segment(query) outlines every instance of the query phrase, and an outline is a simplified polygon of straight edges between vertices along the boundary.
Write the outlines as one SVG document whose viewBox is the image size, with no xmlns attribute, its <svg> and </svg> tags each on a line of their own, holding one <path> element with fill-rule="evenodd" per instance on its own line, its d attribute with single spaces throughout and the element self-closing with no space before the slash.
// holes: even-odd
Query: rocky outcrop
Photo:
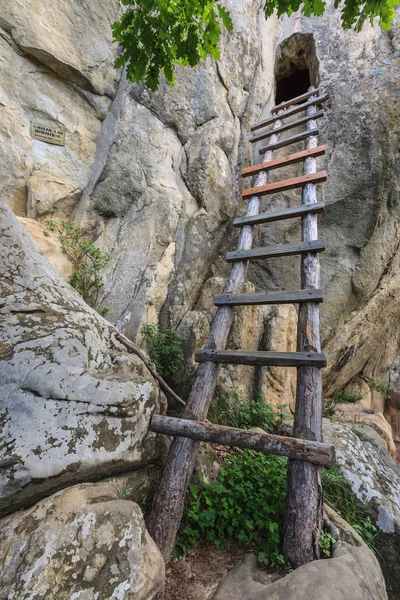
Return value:
<svg viewBox="0 0 400 600">
<path fill-rule="evenodd" d="M 378 528 L 378 533 L 373 542 L 385 577 L 389 598 L 393 600 L 397 600 L 400 581 L 400 570 L 398 560 L 398 555 L 400 544 L 400 509 L 399 505 L 400 489 L 400 466 L 393 461 L 389 455 L 385 443 L 375 430 L 363 425 L 355 425 L 351 426 L 338 423 L 333 423 L 324 419 L 324 441 L 335 445 L 338 463 L 341 472 L 349 482 L 358 500 L 371 515 Z"/>
<path fill-rule="evenodd" d="M 131 501 L 118 498 L 110 485 L 102 483 L 94 485 L 88 484 L 74 486 L 41 501 L 32 508 L 17 513 L 0 521 L 1 564 L 0 577 L 0 597 L 21 600 L 28 597 L 34 600 L 42 600 L 54 598 L 58 600 L 96 600 L 151 600 L 161 588 L 164 582 L 164 564 L 161 554 L 146 530 L 142 514 L 138 505 Z"/>
<path fill-rule="evenodd" d="M 63 486 L 128 469 L 158 458 L 164 446 L 157 436 L 149 433 L 149 420 L 154 411 L 159 412 L 162 403 L 158 389 L 140 360 L 118 349 L 113 339 L 113 328 L 89 306 L 53 269 L 7 207 L 2 204 L 0 211 L 1 297 L 0 382 L 0 506 L 2 511 L 14 511 Z"/>
<path fill-rule="evenodd" d="M 247 554 L 221 583 L 212 598 L 214 600 L 322 600 L 333 600 L 350 597 L 354 600 L 387 600 L 384 580 L 378 562 L 373 554 L 354 530 L 328 507 L 326 521 L 330 526 L 337 541 L 333 544 L 332 558 L 312 562 L 302 566 L 277 581 L 257 567 L 257 562 L 255 554 Z"/>
</svg>

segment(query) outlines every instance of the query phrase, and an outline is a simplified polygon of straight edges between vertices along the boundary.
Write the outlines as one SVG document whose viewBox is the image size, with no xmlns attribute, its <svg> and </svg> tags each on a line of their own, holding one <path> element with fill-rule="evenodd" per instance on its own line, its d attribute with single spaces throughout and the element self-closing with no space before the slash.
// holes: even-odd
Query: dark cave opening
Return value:
<svg viewBox="0 0 400 600">
<path fill-rule="evenodd" d="M 291 74 L 277 81 L 275 104 L 277 105 L 303 94 L 307 92 L 311 84 L 310 81 L 310 73 L 308 68 L 300 69 L 295 67 Z"/>
</svg>

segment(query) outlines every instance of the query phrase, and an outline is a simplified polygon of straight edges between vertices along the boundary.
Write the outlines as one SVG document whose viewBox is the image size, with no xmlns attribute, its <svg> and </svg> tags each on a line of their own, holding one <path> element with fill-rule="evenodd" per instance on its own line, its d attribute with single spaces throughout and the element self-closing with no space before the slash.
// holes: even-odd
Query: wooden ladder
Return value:
<svg viewBox="0 0 400 600">
<path fill-rule="evenodd" d="M 174 436 L 159 488 L 147 519 L 147 526 L 167 562 L 172 556 L 176 535 L 183 513 L 186 490 L 194 467 L 199 441 L 249 448 L 289 458 L 287 497 L 284 531 L 284 555 L 295 567 L 320 557 L 318 543 L 322 519 L 321 465 L 329 467 L 335 464 L 334 446 L 322 443 L 322 385 L 321 370 L 326 364 L 326 357 L 321 352 L 319 326 L 319 304 L 322 300 L 318 252 L 324 251 L 324 245 L 317 237 L 317 215 L 324 210 L 324 202 L 317 202 L 316 185 L 326 180 L 326 171 L 316 172 L 316 158 L 325 154 L 325 148 L 317 142 L 317 120 L 323 116 L 323 111 L 317 108 L 328 98 L 327 94 L 320 95 L 318 89 L 310 88 L 309 92 L 271 109 L 273 116 L 253 126 L 251 131 L 260 131 L 249 141 L 254 142 L 269 138 L 268 144 L 259 150 L 264 162 L 242 170 L 242 177 L 256 176 L 255 185 L 243 191 L 243 198 L 249 198 L 245 216 L 235 219 L 234 226 L 240 228 L 238 248 L 225 256 L 234 266 L 223 293 L 215 296 L 214 303 L 218 308 L 204 349 L 196 352 L 196 361 L 200 363 L 193 386 L 181 419 L 153 415 L 151 426 L 152 431 Z M 297 388 L 293 438 L 263 434 L 210 424 L 205 420 L 215 389 L 221 363 L 261 366 L 297 367 Z M 234 316 L 234 305 L 263 305 L 280 303 L 299 303 L 297 352 L 231 351 L 225 349 Z M 301 289 L 293 291 L 276 291 L 242 294 L 249 261 L 297 254 L 301 256 Z M 254 225 L 301 217 L 302 240 L 298 243 L 273 247 L 252 248 Z M 266 213 L 260 212 L 262 196 L 296 188 L 302 188 L 302 206 Z M 268 183 L 269 171 L 303 161 L 304 173 L 299 177 Z M 306 149 L 280 158 L 273 158 L 273 151 L 304 140 Z M 278 138 L 279 134 L 305 124 L 305 131 L 283 139 Z M 305 115 L 296 120 L 283 123 L 284 119 L 304 111 Z"/>
</svg>

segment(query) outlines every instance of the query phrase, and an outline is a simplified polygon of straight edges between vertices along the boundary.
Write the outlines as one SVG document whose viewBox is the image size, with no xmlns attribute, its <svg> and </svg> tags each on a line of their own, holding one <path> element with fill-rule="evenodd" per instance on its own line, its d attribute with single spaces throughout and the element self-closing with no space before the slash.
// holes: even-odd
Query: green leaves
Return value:
<svg viewBox="0 0 400 600">
<path fill-rule="evenodd" d="M 228 10 L 217 0 L 121 0 L 127 9 L 121 18 L 112 25 L 114 39 L 120 44 L 120 54 L 115 63 L 117 67 L 127 66 L 127 75 L 130 80 L 137 83 L 144 82 L 153 92 L 159 87 L 160 73 L 163 73 L 169 85 L 173 85 L 176 65 L 189 65 L 193 67 L 209 56 L 219 60 L 220 55 L 219 42 L 223 26 L 230 32 L 234 27 Z M 335 8 L 340 9 L 342 26 L 346 29 L 353 27 L 359 32 L 366 20 L 372 22 L 378 16 L 381 27 L 388 30 L 395 14 L 394 8 L 399 2 L 394 0 L 335 0 Z M 326 2 L 321 0 L 265 0 L 264 11 L 267 18 L 275 12 L 280 16 L 285 14 L 290 15 L 299 10 L 306 16 L 319 15 L 324 13 Z"/>
<path fill-rule="evenodd" d="M 116 62 L 117 68 L 127 64 L 127 76 L 133 82 L 144 82 L 153 92 L 158 88 L 161 71 L 170 85 L 174 82 L 175 65 L 189 65 L 193 67 L 209 55 L 216 59 L 220 58 L 218 44 L 222 30 L 221 24 L 230 31 L 233 26 L 229 13 L 217 0 L 135 0 L 123 0 L 123 4 L 129 8 L 120 19 L 112 25 L 114 38 L 120 45 L 121 53 Z"/>
<path fill-rule="evenodd" d="M 234 451 L 227 459 L 218 479 L 208 484 L 190 485 L 191 500 L 184 517 L 184 527 L 178 540 L 176 556 L 180 556 L 196 543 L 200 535 L 221 548 L 230 543 L 255 549 L 261 562 L 268 565 L 284 566 L 284 561 L 280 550 L 286 483 L 286 460 L 278 457 L 268 457 L 254 451 Z"/>
<path fill-rule="evenodd" d="M 161 331 L 156 323 L 152 323 L 143 325 L 141 330 L 145 337 L 149 352 L 150 357 L 154 363 L 158 372 L 165 377 L 170 377 L 176 372 L 184 359 L 182 351 L 183 340 L 178 333 L 170 329 L 166 329 Z"/>
</svg>

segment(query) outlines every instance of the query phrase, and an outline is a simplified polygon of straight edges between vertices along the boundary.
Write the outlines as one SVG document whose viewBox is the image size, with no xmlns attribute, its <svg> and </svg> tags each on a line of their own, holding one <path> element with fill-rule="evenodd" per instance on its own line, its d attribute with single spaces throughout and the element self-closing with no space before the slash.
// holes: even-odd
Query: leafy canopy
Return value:
<svg viewBox="0 0 400 600">
<path fill-rule="evenodd" d="M 234 27 L 229 13 L 219 0 L 121 0 L 127 8 L 121 19 L 112 25 L 114 38 L 120 45 L 121 52 L 116 61 L 116 67 L 127 66 L 127 76 L 134 83 L 144 82 L 153 92 L 158 88 L 161 71 L 170 85 L 174 84 L 174 71 L 176 65 L 189 65 L 193 67 L 209 55 L 215 59 L 220 58 L 219 42 L 223 26 L 230 32 Z M 379 17 L 381 26 L 388 30 L 395 14 L 394 7 L 398 4 L 398 0 L 335 0 L 335 9 L 340 7 L 342 26 L 346 29 L 353 27 L 356 31 L 360 31 L 365 21 L 373 22 L 375 17 Z M 278 16 L 285 14 L 289 15 L 300 9 L 305 16 L 322 15 L 327 3 L 323 0 L 265 0 L 264 9 L 266 17 L 271 16 L 276 9 Z"/>
</svg>

